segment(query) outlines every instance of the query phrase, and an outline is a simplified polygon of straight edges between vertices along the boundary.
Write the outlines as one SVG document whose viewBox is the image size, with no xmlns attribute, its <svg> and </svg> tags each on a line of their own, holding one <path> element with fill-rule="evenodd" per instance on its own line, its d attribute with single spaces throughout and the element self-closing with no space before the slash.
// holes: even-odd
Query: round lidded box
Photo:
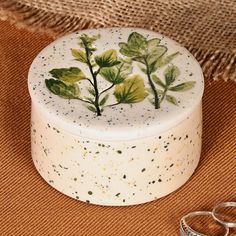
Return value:
<svg viewBox="0 0 236 236">
<path fill-rule="evenodd" d="M 166 195 L 172 192 L 185 183 L 193 173 L 199 161 L 201 149 L 202 114 L 201 103 L 204 85 L 202 72 L 198 63 L 189 52 L 174 41 L 158 33 L 136 28 L 111 28 L 107 29 L 86 30 L 67 35 L 57 40 L 44 49 L 34 60 L 29 71 L 28 85 L 32 101 L 32 155 L 35 166 L 42 177 L 51 185 L 62 193 L 79 200 L 102 205 L 130 205 L 148 202 Z"/>
</svg>

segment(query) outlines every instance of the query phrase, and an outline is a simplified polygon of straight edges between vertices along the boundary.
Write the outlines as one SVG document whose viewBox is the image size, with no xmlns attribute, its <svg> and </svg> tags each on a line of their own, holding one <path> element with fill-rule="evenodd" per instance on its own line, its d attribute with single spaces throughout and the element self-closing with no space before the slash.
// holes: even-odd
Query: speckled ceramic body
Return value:
<svg viewBox="0 0 236 236">
<path fill-rule="evenodd" d="M 177 126 L 170 130 L 152 137 L 130 141 L 120 142 L 107 142 L 77 137 L 57 127 L 53 124 L 48 122 L 34 106 L 32 108 L 32 156 L 36 167 L 40 174 L 48 183 L 61 192 L 69 196 L 79 200 L 102 205 L 128 205 L 144 203 L 164 196 L 172 192 L 185 183 L 193 173 L 199 161 L 201 150 L 201 133 L 202 129 L 201 106 L 200 104 L 189 117 Z"/>
<path fill-rule="evenodd" d="M 163 36 L 153 32 L 140 29 L 130 29 L 114 28 L 110 29 L 87 30 L 66 36 L 58 40 L 44 49 L 34 61 L 29 72 L 29 89 L 32 100 L 32 155 L 35 166 L 42 177 L 52 186 L 61 192 L 78 200 L 95 204 L 106 205 L 131 205 L 143 203 L 157 199 L 171 193 L 186 182 L 193 173 L 199 161 L 201 150 L 202 114 L 201 103 L 203 88 L 203 79 L 201 70 L 197 62 L 189 52 L 175 42 Z M 76 45 L 81 48 L 75 50 Z M 101 35 L 95 37 L 97 33 Z"/>
</svg>

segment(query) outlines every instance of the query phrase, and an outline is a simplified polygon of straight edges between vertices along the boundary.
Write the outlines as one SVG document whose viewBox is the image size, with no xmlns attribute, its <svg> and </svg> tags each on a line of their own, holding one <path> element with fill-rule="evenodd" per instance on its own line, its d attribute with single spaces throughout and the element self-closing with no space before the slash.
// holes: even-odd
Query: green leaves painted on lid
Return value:
<svg viewBox="0 0 236 236">
<path fill-rule="evenodd" d="M 187 91 L 193 88 L 196 82 L 197 81 L 187 81 L 189 82 L 185 82 L 169 88 L 170 91 L 181 92 Z"/>
<path fill-rule="evenodd" d="M 116 85 L 114 93 L 114 97 L 115 96 L 118 103 L 133 103 L 140 102 L 145 99 L 148 94 L 145 88 L 144 82 L 142 77 L 138 75 L 135 75 L 125 80 L 124 81 L 123 83 Z"/>
<path fill-rule="evenodd" d="M 144 53 L 147 46 L 147 41 L 145 37 L 140 34 L 136 32 L 134 32 L 130 34 L 128 38 L 128 42 L 126 43 L 122 43 L 124 42 L 119 43 L 120 51 L 120 53 L 128 57 L 136 57 L 140 56 Z"/>
<path fill-rule="evenodd" d="M 105 79 L 113 84 L 118 84 L 123 82 L 132 71 L 132 67 L 131 63 L 129 63 L 123 62 L 115 66 L 107 68 L 102 68 L 100 71 L 100 75 Z"/>
<path fill-rule="evenodd" d="M 81 51 L 83 50 L 77 49 L 71 49 L 71 52 L 73 56 L 74 56 L 76 60 L 81 62 L 83 63 L 87 63 L 87 60 L 85 52 Z"/>
<path fill-rule="evenodd" d="M 76 99 L 87 104 L 84 105 L 91 111 L 100 116 L 105 108 L 115 106 L 121 103 L 134 103 L 143 101 L 150 93 L 149 100 L 155 107 L 155 109 L 159 109 L 162 102 L 166 101 L 177 106 L 181 100 L 177 100 L 172 94 L 176 92 L 183 92 L 191 89 L 195 86 L 195 81 L 189 81 L 175 85 L 177 79 L 180 74 L 179 70 L 175 65 L 170 65 L 165 68 L 162 75 L 155 73 L 158 69 L 167 65 L 180 53 L 178 52 L 167 55 L 167 47 L 161 44 L 161 40 L 157 38 L 149 39 L 136 32 L 132 32 L 129 36 L 127 42 L 119 42 L 120 52 L 125 58 L 118 57 L 116 49 L 110 49 L 98 55 L 93 55 L 96 48 L 95 41 L 99 39 L 100 35 L 92 35 L 82 34 L 79 38 L 80 49 L 70 49 L 75 63 L 84 63 L 83 66 L 87 67 L 86 71 L 91 72 L 86 75 L 78 67 L 60 68 L 53 69 L 49 72 L 54 79 L 49 79 L 45 80 L 47 88 L 53 93 L 61 97 L 69 99 Z M 131 76 L 132 70 L 137 63 L 144 75 L 148 85 L 146 89 L 143 78 L 138 74 Z M 80 94 L 78 82 L 85 79 L 82 83 L 86 84 L 87 94 Z M 105 89 L 101 90 L 100 85 L 102 78 L 110 83 Z M 112 92 L 117 102 L 109 105 L 109 96 Z"/>
<path fill-rule="evenodd" d="M 100 106 L 104 106 L 107 101 L 109 97 L 109 94 L 106 94 L 101 100 L 99 104 Z"/>
<path fill-rule="evenodd" d="M 119 64 L 121 62 L 117 60 L 117 54 L 116 50 L 112 49 L 106 51 L 100 55 L 95 57 L 95 61 L 97 65 L 101 68 L 107 67 L 111 67 Z"/>
<path fill-rule="evenodd" d="M 149 51 L 150 52 L 151 52 L 156 49 L 156 47 L 160 44 L 161 40 L 157 38 L 153 38 L 153 39 L 147 41 L 147 47 Z"/>
<path fill-rule="evenodd" d="M 69 68 L 61 68 L 53 69 L 50 71 L 49 72 L 53 77 L 58 79 L 68 84 L 72 84 L 78 81 L 86 79 L 85 75 L 84 74 L 79 68 L 75 67 L 71 67 Z"/>
<path fill-rule="evenodd" d="M 168 66 L 166 70 L 164 71 L 165 81 L 167 86 L 171 85 L 180 74 L 180 69 L 179 71 L 178 67 L 171 65 L 173 66 Z"/>
<path fill-rule="evenodd" d="M 147 59 L 147 63 L 150 65 L 154 63 L 167 52 L 167 47 L 163 45 L 157 45 L 157 46 L 152 48 L 152 50 L 148 50 L 150 49 L 148 47 Z"/>
<path fill-rule="evenodd" d="M 59 96 L 63 98 L 69 99 L 78 98 L 79 96 L 80 90 L 79 92 L 79 87 L 75 85 L 68 85 L 63 82 L 59 80 L 51 79 L 46 79 L 45 82 L 48 89 L 54 94 Z"/>
<path fill-rule="evenodd" d="M 157 84 L 163 88 L 167 87 L 166 86 L 160 79 L 160 78 L 155 75 L 152 75 L 152 80 Z"/>
<path fill-rule="evenodd" d="M 178 105 L 178 101 L 177 100 L 174 96 L 168 95 L 166 95 L 165 98 L 167 101 L 175 105 Z"/>
<path fill-rule="evenodd" d="M 167 51 L 167 48 L 163 45 L 159 45 L 160 41 L 160 39 L 156 38 L 149 40 L 148 40 L 143 36 L 136 32 L 132 32 L 128 38 L 128 42 L 127 43 L 121 42 L 123 43 L 119 43 L 120 49 L 120 53 L 128 57 L 132 57 L 134 61 L 135 60 L 142 63 L 145 63 L 145 59 L 146 59 L 148 64 L 150 64 L 154 62 L 160 57 Z"/>
<path fill-rule="evenodd" d="M 159 57 L 154 66 L 155 68 L 155 70 L 164 66 L 168 64 L 181 53 L 178 52 L 176 52 L 167 56 L 163 55 L 162 57 Z"/>
<path fill-rule="evenodd" d="M 96 50 L 96 49 L 93 44 L 96 40 L 100 38 L 100 35 L 99 34 L 97 35 L 90 36 L 86 34 L 82 34 L 79 39 L 79 45 L 83 48 L 88 48 L 91 52 Z"/>
<path fill-rule="evenodd" d="M 176 92 L 183 92 L 189 90 L 193 88 L 196 82 L 194 81 L 189 81 L 173 86 L 173 84 L 176 80 L 176 78 L 181 74 L 177 66 L 171 65 L 166 68 L 164 72 L 165 81 L 163 82 L 160 78 L 155 75 L 152 75 L 152 80 L 163 89 L 162 91 L 158 90 L 157 89 L 159 96 L 160 94 L 160 101 L 162 102 L 164 99 L 170 103 L 175 104 L 173 105 L 178 105 L 178 101 L 177 100 L 174 96 L 167 94 L 169 91 Z M 153 103 L 153 100 L 150 101 Z"/>
</svg>

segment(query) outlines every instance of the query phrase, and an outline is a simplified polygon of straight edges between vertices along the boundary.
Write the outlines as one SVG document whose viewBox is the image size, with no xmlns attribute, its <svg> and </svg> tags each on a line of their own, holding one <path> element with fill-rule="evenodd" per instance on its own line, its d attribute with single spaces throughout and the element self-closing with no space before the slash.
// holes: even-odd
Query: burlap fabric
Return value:
<svg viewBox="0 0 236 236">
<path fill-rule="evenodd" d="M 104 207 L 86 204 L 67 197 L 50 187 L 39 175 L 33 165 L 30 153 L 30 99 L 27 89 L 27 72 L 32 61 L 39 51 L 52 41 L 52 38 L 23 30 L 19 30 L 5 22 L 0 22 L 1 33 L 0 38 L 0 78 L 1 82 L 0 89 L 0 236 L 7 236 L 29 236 L 55 236 L 59 235 L 72 236 L 111 236 L 115 235 L 124 236 L 137 236 L 142 235 L 149 236 L 166 236 L 179 235 L 179 219 L 188 212 L 196 210 L 209 210 L 217 203 L 228 200 L 236 201 L 236 176 L 235 172 L 236 162 L 235 134 L 236 126 L 236 83 L 230 82 L 206 80 L 206 87 L 203 104 L 204 124 L 203 147 L 200 165 L 190 181 L 177 191 L 159 200 L 142 205 L 127 207 Z M 236 235 L 235 231 L 230 234 Z"/>
<path fill-rule="evenodd" d="M 229 79 L 236 80 L 236 0 L 171 0 L 85 0 L 0 0 L 0 18 L 4 19 L 8 19 L 15 23 L 20 27 L 24 26 L 28 29 L 49 33 L 55 36 L 68 32 L 88 28 L 104 27 L 125 26 L 130 26 L 146 28 L 162 33 L 178 41 L 190 50 L 200 62 L 207 78 L 222 79 L 226 80 Z"/>
</svg>

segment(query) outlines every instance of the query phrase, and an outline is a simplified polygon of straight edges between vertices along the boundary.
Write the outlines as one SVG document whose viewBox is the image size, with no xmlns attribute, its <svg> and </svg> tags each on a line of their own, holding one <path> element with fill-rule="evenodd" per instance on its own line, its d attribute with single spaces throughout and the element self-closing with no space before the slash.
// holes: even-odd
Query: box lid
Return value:
<svg viewBox="0 0 236 236">
<path fill-rule="evenodd" d="M 175 126 L 186 118 L 200 102 L 202 98 L 204 83 L 202 71 L 197 61 L 186 49 L 174 41 L 160 34 L 147 30 L 135 28 L 109 28 L 102 29 L 85 30 L 70 34 L 56 40 L 40 52 L 33 62 L 29 70 L 28 83 L 30 95 L 35 106 L 40 109 L 47 119 L 67 131 L 80 136 L 94 139 L 107 140 L 127 140 L 141 138 L 158 134 Z"/>
</svg>

